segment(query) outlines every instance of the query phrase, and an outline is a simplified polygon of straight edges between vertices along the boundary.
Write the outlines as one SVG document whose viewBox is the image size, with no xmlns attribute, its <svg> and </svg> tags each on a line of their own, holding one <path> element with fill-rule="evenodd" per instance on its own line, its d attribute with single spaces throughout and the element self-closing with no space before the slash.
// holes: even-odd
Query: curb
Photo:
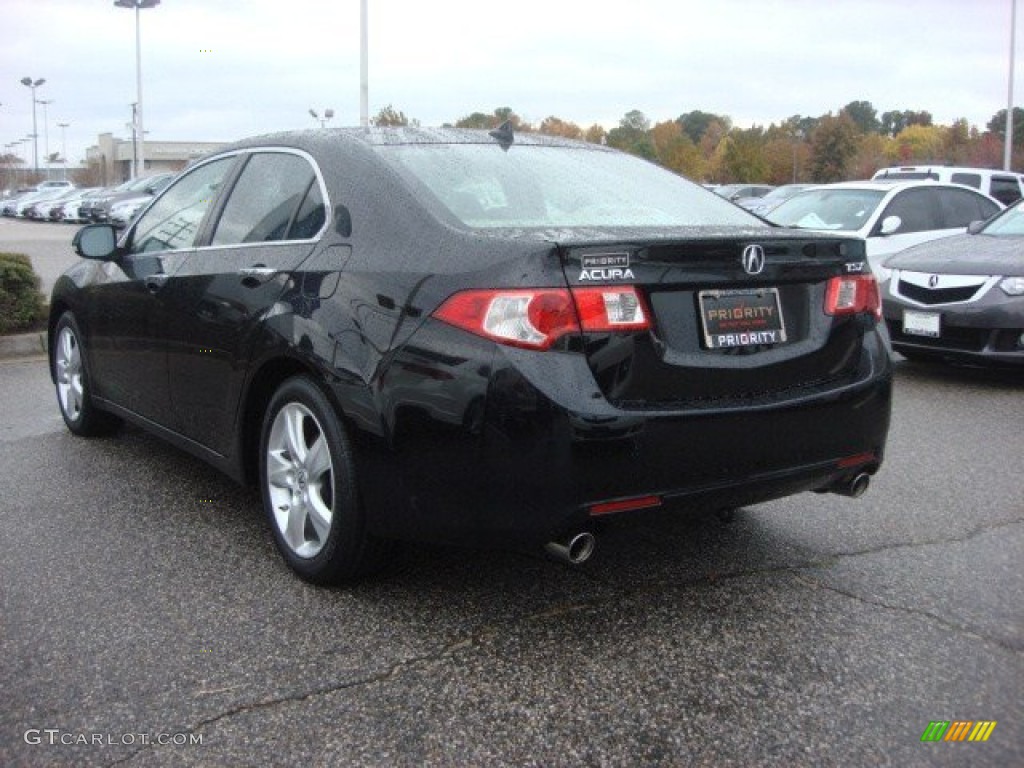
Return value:
<svg viewBox="0 0 1024 768">
<path fill-rule="evenodd" d="M 8 359 L 41 356 L 47 354 L 47 333 L 44 331 L 32 333 L 6 336 L 0 336 L 0 359 Z"/>
</svg>

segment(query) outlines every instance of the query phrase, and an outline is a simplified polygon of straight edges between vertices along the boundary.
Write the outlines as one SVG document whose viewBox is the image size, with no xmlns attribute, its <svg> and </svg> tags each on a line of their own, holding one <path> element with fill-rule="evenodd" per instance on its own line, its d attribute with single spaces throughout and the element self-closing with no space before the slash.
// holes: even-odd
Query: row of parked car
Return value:
<svg viewBox="0 0 1024 768">
<path fill-rule="evenodd" d="M 85 188 L 73 186 L 70 182 L 48 181 L 34 187 L 17 190 L 15 194 L 1 200 L 3 215 L 31 220 L 74 223 L 109 222 L 120 228 L 124 228 L 139 210 L 168 185 L 175 176 L 172 172 L 127 181 L 117 186 Z"/>
</svg>

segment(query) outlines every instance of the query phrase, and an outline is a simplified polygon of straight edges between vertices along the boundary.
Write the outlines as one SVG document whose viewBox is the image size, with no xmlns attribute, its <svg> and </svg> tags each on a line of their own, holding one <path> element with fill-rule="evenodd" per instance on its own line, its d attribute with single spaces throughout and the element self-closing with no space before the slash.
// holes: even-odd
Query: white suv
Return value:
<svg viewBox="0 0 1024 768">
<path fill-rule="evenodd" d="M 965 185 L 981 191 L 1000 201 L 1005 205 L 1009 205 L 1024 196 L 1024 175 L 999 170 L 933 165 L 914 165 L 879 169 L 871 180 L 920 180 L 931 179 L 943 182 Z"/>
</svg>

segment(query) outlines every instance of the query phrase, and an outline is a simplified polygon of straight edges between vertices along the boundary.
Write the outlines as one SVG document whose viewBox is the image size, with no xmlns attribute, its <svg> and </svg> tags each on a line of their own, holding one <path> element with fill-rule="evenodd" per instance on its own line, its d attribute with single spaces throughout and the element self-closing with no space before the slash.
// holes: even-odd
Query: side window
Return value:
<svg viewBox="0 0 1024 768">
<path fill-rule="evenodd" d="M 972 187 L 976 189 L 981 189 L 981 176 L 978 174 L 958 172 L 951 175 L 951 182 Z"/>
<path fill-rule="evenodd" d="M 991 189 L 990 194 L 1005 205 L 1009 205 L 1022 197 L 1019 181 L 1014 177 L 1010 176 L 993 176 L 991 180 Z"/>
<path fill-rule="evenodd" d="M 183 249 L 194 245 L 200 225 L 220 185 L 236 159 L 232 156 L 219 159 L 199 166 L 176 181 L 140 219 L 134 229 L 130 246 L 130 253 Z"/>
<path fill-rule="evenodd" d="M 933 212 L 934 190 L 921 188 L 905 190 L 897 194 L 889 204 L 879 221 L 883 221 L 888 216 L 899 216 L 902 222 L 900 227 L 895 234 L 905 234 L 915 232 L 926 231 L 940 228 Z"/>
<path fill-rule="evenodd" d="M 314 170 L 305 158 L 294 154 L 278 152 L 259 152 L 252 155 L 231 192 L 212 238 L 211 245 L 220 245 L 273 241 L 286 239 L 295 216 L 310 187 L 317 187 Z"/>
<path fill-rule="evenodd" d="M 941 229 L 966 227 L 971 221 L 987 218 L 989 214 L 985 213 L 981 203 L 987 202 L 982 197 L 966 190 L 948 189 L 937 190 L 940 209 Z M 989 203 L 990 207 L 994 208 L 993 204 Z"/>
<path fill-rule="evenodd" d="M 288 236 L 289 240 L 307 239 L 311 238 L 317 234 L 324 224 L 326 216 L 325 206 L 319 183 L 314 179 L 289 231 Z"/>
</svg>

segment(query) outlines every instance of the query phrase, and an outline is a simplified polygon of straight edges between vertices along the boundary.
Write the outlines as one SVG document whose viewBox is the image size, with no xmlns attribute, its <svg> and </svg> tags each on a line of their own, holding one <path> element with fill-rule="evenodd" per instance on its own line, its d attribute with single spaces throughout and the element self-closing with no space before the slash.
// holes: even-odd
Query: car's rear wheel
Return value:
<svg viewBox="0 0 1024 768">
<path fill-rule="evenodd" d="M 260 444 L 260 478 L 264 505 L 277 547 L 291 568 L 304 579 L 319 584 L 337 583 L 362 576 L 379 566 L 383 553 L 382 543 L 366 533 L 364 516 L 360 505 L 351 447 L 342 425 L 324 393 L 307 377 L 299 376 L 286 380 L 274 394 L 265 415 Z"/>
<path fill-rule="evenodd" d="M 72 313 L 68 310 L 59 318 L 54 334 L 53 373 L 58 401 L 63 419 L 71 432 L 80 436 L 95 436 L 109 433 L 120 425 L 120 419 L 97 409 L 91 399 L 91 388 L 82 343 L 82 336 Z"/>
</svg>

